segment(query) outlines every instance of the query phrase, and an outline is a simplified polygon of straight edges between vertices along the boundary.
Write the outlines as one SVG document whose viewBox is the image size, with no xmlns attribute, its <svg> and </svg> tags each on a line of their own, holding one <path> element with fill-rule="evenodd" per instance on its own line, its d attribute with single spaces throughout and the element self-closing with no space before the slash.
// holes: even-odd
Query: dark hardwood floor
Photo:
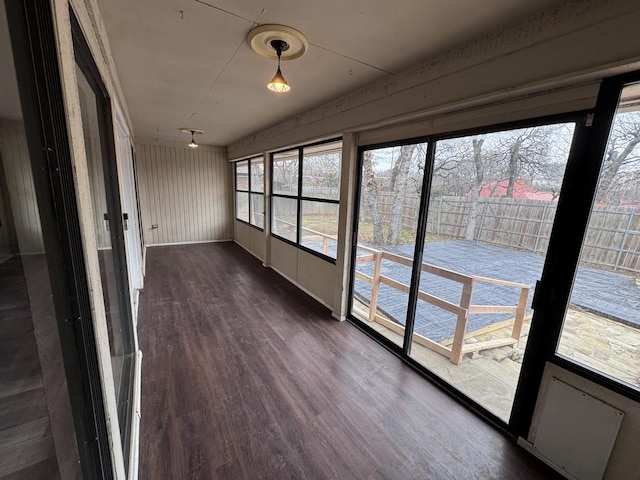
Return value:
<svg viewBox="0 0 640 480">
<path fill-rule="evenodd" d="M 15 256 L 0 264 L 0 480 L 29 479 L 59 479 L 58 469 L 42 377 L 41 367 L 39 358 L 26 283 L 24 278 L 22 262 L 20 256 Z"/>
<path fill-rule="evenodd" d="M 157 247 L 148 249 L 146 286 L 140 300 L 139 337 L 143 353 L 140 479 L 514 479 L 528 480 L 550 478 L 553 474 L 493 428 L 463 407 L 349 323 L 336 322 L 327 310 L 232 242 L 183 246 Z"/>
</svg>

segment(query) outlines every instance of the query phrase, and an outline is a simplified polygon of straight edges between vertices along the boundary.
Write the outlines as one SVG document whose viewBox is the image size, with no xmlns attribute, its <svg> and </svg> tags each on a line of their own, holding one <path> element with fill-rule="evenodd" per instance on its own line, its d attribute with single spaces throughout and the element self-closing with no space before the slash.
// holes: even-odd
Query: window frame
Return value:
<svg viewBox="0 0 640 480">
<path fill-rule="evenodd" d="M 234 162 L 234 210 L 235 220 L 264 232 L 264 217 L 266 217 L 264 210 L 264 205 L 265 185 L 264 180 L 265 164 L 263 155 L 242 159 Z M 252 195 L 261 195 L 263 200 L 263 210 L 261 213 L 263 216 L 263 226 L 261 227 L 255 223 L 252 223 Z M 261 161 L 263 169 L 263 182 L 262 191 L 255 190 L 252 185 L 252 164 L 257 161 Z M 247 195 L 248 215 L 249 220 L 248 221 L 238 217 L 238 193 L 242 193 Z M 247 189 L 238 189 L 238 166 L 246 162 L 247 168 Z"/>
<path fill-rule="evenodd" d="M 588 109 L 485 125 L 467 129 L 461 129 L 380 142 L 358 144 L 358 161 L 355 198 L 360 199 L 361 169 L 360 165 L 362 154 L 366 150 L 423 141 L 435 144 L 439 141 L 469 135 L 568 121 L 576 123 L 570 156 L 565 173 L 555 220 L 548 247 L 542 275 L 534 292 L 533 305 L 538 317 L 547 320 L 534 323 L 529 333 L 529 344 L 535 344 L 525 354 L 510 421 L 506 423 L 461 392 L 406 355 L 402 348 L 394 344 L 352 314 L 353 271 L 350 271 L 347 319 L 374 339 L 396 353 L 406 362 L 476 411 L 513 435 L 526 438 L 531 424 L 546 364 L 555 365 L 633 401 L 640 403 L 640 392 L 602 372 L 571 360 L 556 351 L 570 299 L 584 238 L 587 231 L 607 142 L 621 92 L 627 84 L 640 82 L 640 70 L 607 78 L 602 81 L 595 106 Z M 356 199 L 354 206 L 352 233 L 356 240 L 360 205 Z M 349 253 L 353 269 L 354 245 Z"/>
<path fill-rule="evenodd" d="M 94 95 L 97 104 L 98 126 L 101 145 L 101 160 L 104 180 L 107 210 L 114 219 L 109 224 L 113 254 L 114 272 L 118 288 L 118 310 L 122 332 L 123 352 L 122 356 L 123 362 L 122 376 L 117 397 L 118 426 L 120 431 L 125 469 L 129 469 L 131 443 L 133 439 L 131 427 L 134 420 L 134 413 L 131 407 L 134 403 L 135 387 L 134 383 L 135 369 L 135 350 L 133 318 L 130 303 L 130 288 L 127 267 L 127 258 L 124 239 L 123 215 L 120 202 L 120 192 L 116 160 L 114 131 L 111 120 L 113 116 L 110 97 L 74 12 L 70 8 L 71 29 L 76 66 L 85 77 Z"/>
<path fill-rule="evenodd" d="M 433 145 L 428 149 L 423 190 L 420 203 L 421 212 L 429 205 L 427 199 L 430 194 L 430 180 L 426 175 L 431 175 L 436 146 L 440 141 L 478 134 L 487 134 L 522 128 L 540 126 L 566 122 L 576 124 L 567 166 L 580 167 L 580 162 L 571 158 L 577 154 L 574 150 L 582 132 L 577 132 L 589 117 L 590 110 L 578 110 L 564 113 L 535 117 L 465 129 L 452 130 L 429 135 L 415 136 L 397 140 L 364 144 L 358 145 L 357 153 L 358 163 L 356 169 L 356 188 L 354 205 L 353 222 L 351 226 L 353 242 L 348 253 L 350 260 L 349 291 L 346 319 L 393 352 L 426 377 L 460 400 L 470 408 L 491 421 L 495 425 L 514 435 L 526 437 L 533 413 L 533 408 L 529 412 L 527 403 L 517 397 L 520 395 L 532 399 L 534 408 L 545 363 L 552 360 L 548 347 L 548 339 L 537 339 L 538 344 L 536 348 L 528 348 L 523 363 L 510 420 L 506 422 L 451 384 L 412 358 L 404 348 L 410 344 L 397 345 L 353 315 L 354 262 L 357 247 L 355 243 L 358 233 L 358 220 L 360 213 L 360 202 L 362 175 L 361 161 L 363 153 L 368 150 L 424 142 Z M 544 279 L 548 264 L 554 262 L 550 239 L 546 262 L 542 274 Z M 568 169 L 564 175 L 560 198 L 569 196 L 565 191 L 568 177 Z M 427 216 L 423 218 L 421 214 L 418 228 L 426 229 Z M 554 231 L 551 235 L 557 243 L 561 243 L 560 236 Z M 405 334 L 409 336 L 411 324 L 407 323 Z M 524 408 L 516 408 L 519 401 L 523 404 Z M 417 238 L 417 243 L 423 242 L 423 238 Z M 535 381 L 539 368 L 540 378 Z M 529 344 L 533 341 L 530 334 Z M 423 219 L 425 224 L 420 224 Z"/>
<path fill-rule="evenodd" d="M 557 260 L 553 265 L 555 272 L 550 272 L 548 277 L 562 275 L 563 286 L 568 286 L 555 294 L 547 288 L 542 291 L 540 303 L 546 302 L 553 310 L 553 305 L 562 302 L 563 308 L 556 307 L 552 325 L 553 340 L 550 344 L 547 361 L 620 395 L 640 403 L 640 389 L 634 388 L 623 381 L 582 363 L 577 362 L 558 352 L 567 311 L 573 292 L 573 284 L 576 278 L 584 244 L 588 231 L 591 215 L 594 209 L 600 175 L 604 162 L 610 135 L 618 109 L 621 94 L 626 85 L 640 82 L 640 70 L 608 78 L 602 81 L 592 119 L 591 131 L 585 134 L 580 145 L 585 160 L 582 166 L 582 171 L 575 175 L 576 183 L 584 182 L 584 187 L 568 200 L 561 213 L 564 224 L 570 226 L 556 236 L 564 235 L 568 240 L 558 246 Z M 576 230 L 572 236 L 567 229 L 572 227 Z"/>
<path fill-rule="evenodd" d="M 331 263 L 336 264 L 337 258 L 332 257 L 316 250 L 309 248 L 301 243 L 302 237 L 302 202 L 313 202 L 331 204 L 340 206 L 340 199 L 338 194 L 338 200 L 302 195 L 303 185 L 304 153 L 306 148 L 315 147 L 338 142 L 343 143 L 343 137 L 336 137 L 327 140 L 278 150 L 271 153 L 269 166 L 270 170 L 270 212 L 269 219 L 271 236 Z M 297 177 L 297 187 L 295 195 L 280 193 L 275 193 L 273 186 L 274 176 L 274 158 L 278 154 L 297 151 L 298 170 Z M 297 214 L 296 225 L 296 240 L 293 241 L 275 233 L 273 228 L 274 214 L 273 202 L 275 198 L 280 198 L 292 200 L 296 201 L 296 210 Z M 342 165 L 342 152 L 340 152 L 340 168 Z M 339 211 L 338 213 L 338 223 L 339 221 Z"/>
<path fill-rule="evenodd" d="M 39 4 L 22 0 L 7 0 L 5 4 L 10 40 L 18 83 L 28 147 L 28 156 L 33 176 L 43 237 L 46 246 L 48 277 L 42 281 L 49 281 L 62 352 L 62 357 L 74 425 L 74 437 L 68 440 L 76 444 L 83 478 L 114 478 L 114 465 L 110 443 L 103 382 L 95 333 L 93 312 L 83 244 L 83 230 L 79 219 L 74 170 L 72 159 L 58 55 L 55 48 L 46 48 L 56 44 L 52 6 L 47 2 Z M 75 35 L 81 34 L 81 29 L 73 11 L 69 5 L 71 33 Z"/>
</svg>

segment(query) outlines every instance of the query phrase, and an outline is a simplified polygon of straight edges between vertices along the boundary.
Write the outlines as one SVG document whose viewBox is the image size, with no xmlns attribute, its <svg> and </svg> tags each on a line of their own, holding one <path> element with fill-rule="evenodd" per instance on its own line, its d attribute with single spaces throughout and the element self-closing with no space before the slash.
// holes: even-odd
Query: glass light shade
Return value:
<svg viewBox="0 0 640 480">
<path fill-rule="evenodd" d="M 192 140 L 189 142 L 188 146 L 192 148 L 197 148 L 198 146 L 198 145 L 192 137 Z"/>
<path fill-rule="evenodd" d="M 279 67 L 275 75 L 271 81 L 267 84 L 267 88 L 275 92 L 281 93 L 289 91 L 290 87 L 284 78 Z"/>
</svg>

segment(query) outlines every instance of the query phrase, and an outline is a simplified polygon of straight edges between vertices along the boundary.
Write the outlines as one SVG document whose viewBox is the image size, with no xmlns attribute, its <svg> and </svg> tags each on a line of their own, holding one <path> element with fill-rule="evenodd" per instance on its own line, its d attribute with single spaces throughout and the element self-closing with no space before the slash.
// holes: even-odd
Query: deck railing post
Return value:
<svg viewBox="0 0 640 480">
<path fill-rule="evenodd" d="M 471 277 L 463 286 L 460 303 L 460 306 L 465 310 L 459 314 L 457 319 L 452 346 L 451 350 L 450 361 L 458 366 L 462 362 L 464 339 L 466 331 L 474 284 L 474 281 Z"/>
<path fill-rule="evenodd" d="M 530 287 L 522 287 L 519 299 L 515 316 L 514 323 L 512 331 L 512 338 L 518 342 L 520 338 L 522 330 L 526 309 L 528 297 L 530 291 Z"/>
<path fill-rule="evenodd" d="M 377 308 L 377 303 L 378 295 L 380 284 L 380 280 L 382 257 L 382 252 L 377 250 L 374 254 L 375 259 L 374 262 L 374 270 L 372 278 L 372 288 L 370 305 L 369 318 L 370 323 L 376 320 L 375 319 Z"/>
</svg>

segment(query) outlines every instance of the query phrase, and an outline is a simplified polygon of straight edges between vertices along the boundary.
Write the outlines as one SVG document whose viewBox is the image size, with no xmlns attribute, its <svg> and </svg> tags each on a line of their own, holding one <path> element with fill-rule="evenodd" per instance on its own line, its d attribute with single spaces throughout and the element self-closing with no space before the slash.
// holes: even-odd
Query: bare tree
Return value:
<svg viewBox="0 0 640 480">
<path fill-rule="evenodd" d="M 475 175 L 473 178 L 473 184 L 470 193 L 470 200 L 468 220 L 466 230 L 465 239 L 470 240 L 474 239 L 477 215 L 477 209 L 479 194 L 484 180 L 485 168 L 483 161 L 482 147 L 485 139 L 475 138 L 472 140 L 473 150 L 473 162 L 475 169 Z"/>
<path fill-rule="evenodd" d="M 640 166 L 640 130 L 640 112 L 619 113 L 615 119 L 604 160 L 596 200 L 600 201 L 613 200 L 616 190 L 623 190 L 624 182 L 630 177 L 637 177 L 637 173 Z"/>
<path fill-rule="evenodd" d="M 516 182 L 526 177 L 531 185 L 535 181 L 551 186 L 555 192 L 559 187 L 568 152 L 568 146 L 564 138 L 569 136 L 565 125 L 550 125 L 533 127 L 514 131 L 511 135 L 501 140 L 497 146 L 500 156 L 506 157 L 506 172 L 504 176 L 507 180 L 506 196 L 513 199 Z M 561 169 L 555 168 L 558 164 L 556 158 L 560 159 Z"/>
<path fill-rule="evenodd" d="M 399 153 L 393 164 L 391 173 L 390 188 L 392 195 L 391 209 L 389 217 L 389 227 L 386 240 L 386 243 L 390 245 L 397 245 L 402 224 L 402 215 L 407 187 L 409 179 L 409 175 L 413 154 L 416 148 L 415 144 L 401 146 Z"/>
<path fill-rule="evenodd" d="M 384 239 L 381 218 L 378 207 L 378 191 L 380 186 L 375 174 L 372 159 L 373 155 L 371 151 L 365 151 L 363 155 L 363 175 L 364 199 L 370 216 L 372 220 L 373 236 L 373 241 L 375 245 L 383 245 Z"/>
<path fill-rule="evenodd" d="M 292 156 L 289 158 L 284 158 L 273 161 L 273 180 L 272 180 L 274 191 L 297 193 L 298 175 L 298 162 L 297 157 Z"/>
</svg>

